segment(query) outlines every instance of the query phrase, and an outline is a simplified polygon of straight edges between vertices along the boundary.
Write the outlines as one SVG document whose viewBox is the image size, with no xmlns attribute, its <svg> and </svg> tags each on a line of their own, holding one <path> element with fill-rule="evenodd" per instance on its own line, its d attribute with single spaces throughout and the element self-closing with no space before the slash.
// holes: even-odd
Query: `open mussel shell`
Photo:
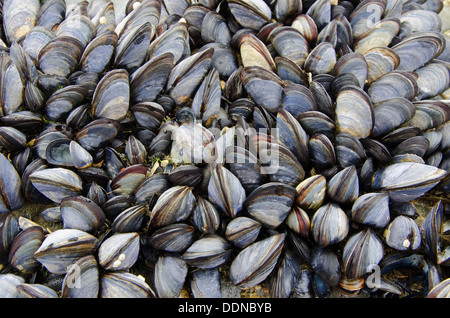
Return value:
<svg viewBox="0 0 450 318">
<path fill-rule="evenodd" d="M 73 171 L 63 168 L 49 168 L 47 169 L 39 170 L 32 173 L 29 177 L 33 185 L 38 191 L 51 200 L 56 203 L 60 203 L 66 197 L 79 195 L 82 190 L 82 179 Z"/>
<path fill-rule="evenodd" d="M 378 170 L 374 174 L 372 181 L 371 188 L 374 190 L 380 190 L 388 193 L 390 200 L 397 202 L 403 202 L 410 201 L 419 197 L 437 185 L 446 175 L 446 171 L 429 165 L 412 162 L 401 162 L 392 164 Z"/>
<path fill-rule="evenodd" d="M 158 260 L 155 266 L 154 283 L 158 297 L 161 298 L 174 298 L 179 297 L 183 287 L 188 271 L 188 267 L 186 263 L 183 259 L 168 254 L 159 256 Z"/>
<path fill-rule="evenodd" d="M 74 263 L 70 270 L 65 276 L 61 290 L 62 290 L 61 297 L 64 298 L 97 298 L 99 293 L 99 270 L 97 261 L 93 255 L 88 255 L 81 258 Z"/>
<path fill-rule="evenodd" d="M 275 267 L 284 245 L 285 234 L 277 234 L 256 242 L 248 246 L 237 255 L 231 264 L 230 269 L 230 278 L 234 285 L 240 288 L 245 288 L 254 287 L 266 278 L 272 271 Z"/>
<path fill-rule="evenodd" d="M 136 261 L 139 253 L 139 234 L 135 232 L 128 233 L 116 233 L 102 242 L 98 250 L 98 259 L 99 263 L 105 270 L 112 271 L 121 271 L 129 269 Z"/>
<path fill-rule="evenodd" d="M 131 273 L 123 271 L 117 272 L 109 272 L 105 274 L 100 276 L 100 289 L 99 298 L 152 298 L 157 297 L 155 293 L 147 283 L 140 277 Z"/>
<path fill-rule="evenodd" d="M 419 228 L 417 224 L 414 220 L 407 216 L 399 215 L 389 224 L 384 233 L 385 243 L 392 248 L 402 251 L 409 250 L 417 250 L 421 243 L 421 236 Z"/>
<path fill-rule="evenodd" d="M 24 230 L 17 235 L 12 243 L 8 258 L 8 263 L 13 267 L 21 272 L 29 273 L 32 272 L 40 265 L 33 256 L 42 243 L 44 239 L 44 232 L 42 228 L 38 226 L 34 226 Z"/>
<path fill-rule="evenodd" d="M 267 227 L 272 228 L 278 227 L 286 218 L 290 212 L 293 203 L 297 194 L 295 188 L 287 184 L 275 182 L 270 182 L 260 186 L 249 195 L 244 203 L 248 213 L 255 219 Z"/>
<path fill-rule="evenodd" d="M 220 210 L 233 219 L 241 210 L 246 197 L 246 193 L 238 178 L 228 169 L 220 165 L 216 165 L 213 170 L 208 185 L 208 197 L 210 202 L 217 205 Z"/>
<path fill-rule="evenodd" d="M 383 244 L 377 236 L 372 228 L 369 227 L 364 230 L 355 234 L 349 238 L 344 247 L 343 254 L 343 271 L 348 278 L 359 278 L 372 271 L 374 267 L 380 262 L 383 257 Z"/>
<path fill-rule="evenodd" d="M 400 58 L 400 63 L 396 69 L 400 71 L 408 71 L 413 72 L 423 66 L 434 58 L 438 56 L 443 52 L 445 45 L 445 39 L 443 35 L 437 32 L 416 32 L 402 39 L 403 40 L 391 48 L 395 51 L 395 52 Z"/>
<path fill-rule="evenodd" d="M 228 241 L 221 237 L 217 235 L 207 235 L 193 242 L 191 246 L 183 253 L 182 258 L 184 260 L 190 265 L 205 269 L 209 269 L 217 267 L 225 263 L 230 256 L 233 250 L 231 245 Z"/>
<path fill-rule="evenodd" d="M 195 234 L 194 227 L 187 224 L 181 223 L 174 223 L 163 227 L 157 230 L 148 237 L 148 240 L 151 246 L 158 250 L 169 252 L 179 253 L 183 252 L 194 242 Z"/>
<path fill-rule="evenodd" d="M 34 257 L 50 272 L 56 274 L 64 274 L 68 271 L 68 267 L 82 257 L 92 253 L 98 241 L 96 237 L 83 231 L 72 229 L 60 229 L 48 235 L 44 240 L 38 250 L 34 253 Z"/>
<path fill-rule="evenodd" d="M 187 186 L 173 186 L 162 193 L 151 211 L 150 218 L 150 224 L 155 227 L 159 227 L 174 223 L 180 222 L 186 220 L 190 215 L 195 205 L 196 199 L 192 192 L 192 188 Z"/>
<path fill-rule="evenodd" d="M 78 229 L 90 233 L 100 228 L 105 222 L 105 216 L 101 208 L 91 200 L 81 196 L 76 197 L 67 197 L 60 201 L 60 210 L 64 228 L 69 229 Z"/>
<path fill-rule="evenodd" d="M 349 231 L 349 219 L 345 213 L 337 203 L 329 203 L 316 210 L 311 221 L 311 233 L 316 243 L 323 247 L 338 243 L 346 237 Z"/>
</svg>

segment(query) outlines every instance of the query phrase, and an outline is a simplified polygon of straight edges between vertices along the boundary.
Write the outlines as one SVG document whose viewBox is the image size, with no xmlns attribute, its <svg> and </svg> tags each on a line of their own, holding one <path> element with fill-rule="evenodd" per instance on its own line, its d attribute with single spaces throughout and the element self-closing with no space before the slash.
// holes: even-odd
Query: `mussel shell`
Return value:
<svg viewBox="0 0 450 318">
<path fill-rule="evenodd" d="M 434 58 L 438 56 L 443 52 L 445 45 L 445 39 L 443 35 L 437 32 L 417 32 L 406 37 L 400 42 L 394 46 L 392 48 L 400 58 L 400 63 L 396 69 L 400 71 L 410 71 L 412 72 L 424 65 Z"/>
<path fill-rule="evenodd" d="M 15 210 L 20 208 L 24 203 L 24 199 L 21 188 L 22 186 L 22 182 L 20 177 L 18 173 L 10 161 L 2 154 L 0 154 L 0 186 L 1 190 L 0 203 L 0 212 L 6 212 L 10 210 Z"/>
<path fill-rule="evenodd" d="M 196 229 L 205 234 L 213 234 L 219 229 L 220 223 L 220 217 L 219 212 L 213 204 L 207 200 L 199 197 L 197 199 L 197 204 L 193 211 L 192 220 Z"/>
<path fill-rule="evenodd" d="M 167 254 L 159 257 L 155 267 L 154 283 L 158 297 L 161 298 L 174 298 L 179 296 L 184 285 L 188 270 L 188 267 L 185 261 L 181 258 L 177 257 Z"/>
<path fill-rule="evenodd" d="M 418 198 L 438 184 L 446 175 L 446 171 L 435 167 L 424 164 L 412 162 L 404 162 L 400 163 L 395 163 L 376 171 L 373 177 L 371 187 L 374 190 L 382 190 L 389 194 L 390 200 L 397 202 L 406 202 Z"/>
<path fill-rule="evenodd" d="M 56 291 L 49 287 L 41 284 L 33 284 L 23 283 L 25 284 L 21 284 L 16 287 L 18 295 L 18 298 L 58 298 L 58 295 Z"/>
<path fill-rule="evenodd" d="M 295 202 L 299 207 L 308 210 L 315 210 L 321 206 L 324 201 L 326 193 L 326 188 L 327 184 L 326 179 L 323 175 L 318 174 L 307 178 L 297 185 L 296 188 L 297 194 Z"/>
<path fill-rule="evenodd" d="M 235 0 L 228 0 L 227 3 L 232 15 L 238 24 L 244 28 L 250 28 L 248 29 L 258 30 L 264 25 L 269 22 L 272 17 L 272 14 L 270 8 L 264 1 L 260 0 L 245 1 Z"/>
<path fill-rule="evenodd" d="M 144 64 L 130 75 L 130 97 L 132 102 L 136 103 L 156 101 L 157 95 L 162 91 L 165 86 L 174 63 L 174 55 L 169 52 L 158 55 L 151 59 Z"/>
<path fill-rule="evenodd" d="M 364 57 L 367 63 L 367 78 L 368 84 L 375 81 L 382 76 L 396 69 L 400 62 L 400 58 L 391 48 L 387 47 L 376 47 L 371 49 L 364 53 Z"/>
<path fill-rule="evenodd" d="M 33 256 L 42 243 L 44 239 L 44 232 L 42 228 L 38 226 L 34 226 L 24 230 L 17 235 L 12 243 L 8 258 L 8 261 L 10 265 L 21 272 L 32 272 L 40 265 Z"/>
<path fill-rule="evenodd" d="M 396 128 L 408 121 L 414 116 L 416 110 L 412 102 L 405 98 L 400 97 L 398 98 L 394 98 L 383 101 L 374 105 L 374 113 L 375 121 L 373 129 L 371 135 L 374 137 L 382 136 L 392 131 Z"/>
<path fill-rule="evenodd" d="M 205 269 L 209 269 L 214 268 L 221 265 L 225 263 L 230 256 L 232 252 L 231 244 L 226 240 L 220 236 L 216 235 L 207 235 L 193 242 L 191 246 L 183 253 L 182 258 L 190 265 Z"/>
<path fill-rule="evenodd" d="M 129 76 L 127 71 L 122 69 L 116 69 L 105 74 L 96 87 L 92 100 L 92 115 L 96 118 L 105 118 L 120 121 L 125 118 L 129 108 L 130 92 Z"/>
<path fill-rule="evenodd" d="M 389 198 L 387 194 L 381 193 L 367 193 L 358 197 L 354 203 L 351 210 L 351 214 L 352 220 L 357 222 L 363 224 L 369 225 L 375 228 L 383 228 L 389 223 L 390 219 Z"/>
<path fill-rule="evenodd" d="M 413 73 L 403 72 L 405 71 L 396 70 L 388 73 L 380 77 L 375 81 L 371 83 L 371 84 L 367 91 L 373 103 L 377 104 L 378 103 L 385 101 L 389 99 L 401 97 L 411 100 L 416 96 L 418 92 L 417 79 L 417 75 L 413 75 Z"/>
<path fill-rule="evenodd" d="M 82 231 L 74 229 L 60 229 L 49 234 L 44 240 L 38 250 L 34 253 L 34 257 L 50 272 L 56 274 L 65 274 L 70 266 L 80 258 L 89 254 L 93 251 L 98 241 L 97 238 L 92 235 Z"/>
<path fill-rule="evenodd" d="M 76 133 L 75 140 L 85 149 L 90 152 L 97 150 L 100 148 L 105 146 L 116 137 L 120 130 L 120 124 L 116 121 L 105 118 L 101 118 L 92 121 L 89 123 Z"/>
<path fill-rule="evenodd" d="M 148 53 L 148 47 L 153 37 L 155 32 L 149 21 L 130 31 L 126 34 L 118 39 L 117 45 L 114 58 L 114 65 L 118 68 L 122 68 L 131 74 L 142 65 L 146 58 Z"/>
<path fill-rule="evenodd" d="M 238 178 L 229 170 L 223 166 L 217 165 L 213 170 L 208 185 L 208 197 L 210 202 L 216 204 L 220 210 L 233 219 L 240 212 L 243 207 L 243 204 L 246 198 L 246 193 Z"/>
<path fill-rule="evenodd" d="M 255 219 L 267 227 L 272 228 L 278 227 L 286 218 L 290 212 L 297 193 L 294 187 L 290 186 L 291 185 L 275 182 L 270 182 L 260 186 L 251 193 L 247 198 L 244 203 L 248 213 Z"/>
<path fill-rule="evenodd" d="M 71 196 L 75 196 L 81 193 L 82 189 L 82 179 L 77 174 L 70 170 L 63 168 L 49 168 L 47 169 L 39 170 L 32 173 L 29 177 L 34 187 L 45 196 L 54 202 L 59 203 L 65 198 Z"/>
<path fill-rule="evenodd" d="M 81 196 L 76 197 L 67 197 L 60 201 L 60 210 L 64 228 L 69 229 L 78 229 L 90 233 L 100 228 L 105 222 L 105 216 L 101 208 L 91 200 Z"/>
<path fill-rule="evenodd" d="M 59 36 L 61 37 L 56 37 L 48 42 L 41 50 L 38 57 L 39 65 L 39 69 L 45 74 L 58 75 L 66 77 L 74 71 L 78 64 L 83 52 L 83 44 L 77 39 L 67 36 Z"/>
<path fill-rule="evenodd" d="M 111 225 L 111 228 L 114 232 L 119 233 L 136 232 L 140 230 L 144 221 L 146 215 L 147 215 L 148 211 L 147 207 L 143 205 L 134 205 L 124 210 L 118 215 L 116 217 Z"/>
<path fill-rule="evenodd" d="M 125 272 L 108 272 L 107 274 L 101 275 L 100 280 L 100 291 L 99 298 L 152 298 L 156 297 L 155 292 L 151 288 L 142 278 L 131 273 Z"/>
<path fill-rule="evenodd" d="M 345 239 L 349 231 L 349 221 L 347 216 L 337 203 L 328 203 L 317 210 L 314 214 L 311 221 L 311 233 L 316 243 L 323 247 L 335 244 Z"/>
<path fill-rule="evenodd" d="M 179 253 L 183 252 L 194 242 L 195 234 L 194 227 L 187 224 L 181 223 L 174 223 L 163 227 L 157 230 L 148 237 L 149 242 L 151 246 L 158 250 L 169 252 Z"/>
<path fill-rule="evenodd" d="M 135 232 L 128 233 L 116 233 L 102 242 L 98 250 L 98 259 L 99 263 L 105 270 L 112 271 L 121 271 L 129 269 L 137 260 L 139 252 L 139 234 Z"/>
<path fill-rule="evenodd" d="M 336 130 L 339 132 L 346 132 L 358 138 L 365 138 L 369 136 L 373 128 L 374 122 L 373 105 L 371 99 L 367 93 L 358 87 L 347 87 L 338 94 L 336 101 L 336 116 L 335 120 L 336 124 Z"/>
<path fill-rule="evenodd" d="M 327 195 L 335 202 L 343 204 L 350 204 L 354 202 L 359 196 L 359 180 L 356 168 L 353 164 L 343 169 L 337 173 L 328 181 L 327 186 Z"/>
<path fill-rule="evenodd" d="M 256 242 L 248 246 L 237 255 L 231 264 L 230 269 L 230 279 L 234 285 L 240 288 L 246 288 L 255 286 L 265 279 L 272 271 L 274 269 L 282 250 L 284 244 L 285 234 L 277 234 Z"/>
<path fill-rule="evenodd" d="M 170 73 L 167 83 L 166 88 L 170 96 L 176 104 L 180 106 L 185 104 L 190 99 L 208 71 L 211 65 L 212 55 L 214 50 L 211 48 L 204 51 L 198 52 L 183 60 L 174 67 Z"/>
<path fill-rule="evenodd" d="M 257 238 L 260 232 L 261 227 L 261 223 L 251 218 L 242 216 L 244 217 L 237 217 L 230 221 L 227 225 L 225 233 L 225 237 L 237 247 L 242 249 L 253 243 Z"/>
<path fill-rule="evenodd" d="M 403 251 L 408 250 L 417 250 L 421 243 L 421 236 L 419 228 L 415 221 L 409 217 L 402 215 L 398 216 L 389 224 L 384 233 L 385 240 L 387 245 L 394 249 Z"/>
<path fill-rule="evenodd" d="M 335 47 L 331 43 L 327 42 L 321 42 L 309 53 L 304 63 L 305 70 L 312 73 L 313 75 L 331 73 L 335 66 L 336 62 L 336 56 Z"/>
<path fill-rule="evenodd" d="M 196 199 L 192 192 L 192 188 L 187 186 L 173 186 L 165 191 L 158 199 L 153 208 L 150 215 L 150 224 L 155 227 L 159 227 L 183 221 L 187 219 L 191 213 L 194 207 Z"/>
<path fill-rule="evenodd" d="M 190 287 L 193 295 L 196 298 L 222 298 L 220 275 L 218 268 L 214 268 L 212 269 L 199 269 L 194 272 L 193 273 Z"/>
<path fill-rule="evenodd" d="M 100 285 L 99 280 L 99 270 L 97 261 L 93 255 L 88 255 L 81 258 L 74 263 L 70 271 L 65 275 L 61 290 L 61 298 L 98 298 L 99 290 Z"/>
<path fill-rule="evenodd" d="M 118 37 L 116 33 L 112 31 L 108 31 L 94 38 L 86 47 L 80 60 L 80 65 L 82 70 L 88 72 L 102 73 L 106 68 L 109 64 L 111 60 L 118 41 Z"/>
<path fill-rule="evenodd" d="M 255 103 L 261 106 L 269 112 L 275 113 L 282 105 L 282 91 L 284 84 L 281 80 L 275 73 L 258 66 L 251 66 L 243 68 L 240 74 L 240 77 L 245 89 Z"/>
<path fill-rule="evenodd" d="M 384 251 L 383 244 L 372 229 L 369 226 L 368 228 L 351 236 L 346 243 L 343 252 L 343 262 L 342 264 L 345 275 L 349 278 L 358 278 L 373 270 L 374 266 L 378 265 L 383 257 Z"/>
</svg>

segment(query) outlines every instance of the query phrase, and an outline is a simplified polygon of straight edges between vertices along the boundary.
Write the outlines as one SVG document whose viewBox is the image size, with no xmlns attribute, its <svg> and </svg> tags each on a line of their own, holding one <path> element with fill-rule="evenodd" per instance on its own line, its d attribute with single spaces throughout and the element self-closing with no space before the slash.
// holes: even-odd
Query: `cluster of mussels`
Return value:
<svg viewBox="0 0 450 318">
<path fill-rule="evenodd" d="M 224 283 L 244 291 L 262 285 L 272 297 L 329 297 L 338 292 L 344 295 L 441 297 L 450 295 L 448 231 L 448 201 L 450 161 L 450 103 L 440 96 L 450 87 L 450 50 L 441 31 L 441 0 L 302 0 L 129 0 L 120 13 L 110 0 L 81 1 L 68 9 L 64 0 L 3 0 L 1 9 L 3 26 L 0 59 L 0 253 L 2 261 L 0 297 L 221 297 Z M 417 198 L 435 199 L 423 218 L 417 213 Z M 19 214 L 31 204 L 43 206 L 38 218 Z"/>
</svg>

